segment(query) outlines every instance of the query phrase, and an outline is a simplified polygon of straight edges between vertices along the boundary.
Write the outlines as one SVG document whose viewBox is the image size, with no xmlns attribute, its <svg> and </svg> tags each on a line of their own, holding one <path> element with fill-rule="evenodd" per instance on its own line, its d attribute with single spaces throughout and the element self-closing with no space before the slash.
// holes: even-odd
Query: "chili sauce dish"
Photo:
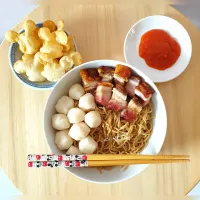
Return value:
<svg viewBox="0 0 200 200">
<path fill-rule="evenodd" d="M 190 37 L 188 33 L 184 27 L 177 21 L 171 18 L 164 16 L 154 15 L 156 16 L 150 16 L 142 19 L 132 26 L 126 36 L 124 43 L 124 53 L 125 59 L 127 63 L 132 65 L 137 68 L 150 77 L 153 82 L 166 82 L 171 80 L 179 76 L 187 67 L 190 61 L 192 53 L 192 45 Z"/>
</svg>

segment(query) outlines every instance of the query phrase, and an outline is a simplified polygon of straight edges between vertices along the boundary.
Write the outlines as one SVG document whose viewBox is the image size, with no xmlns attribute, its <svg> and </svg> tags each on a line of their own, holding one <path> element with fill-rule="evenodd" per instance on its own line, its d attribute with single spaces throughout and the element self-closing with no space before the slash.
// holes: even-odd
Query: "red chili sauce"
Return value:
<svg viewBox="0 0 200 200">
<path fill-rule="evenodd" d="M 165 31 L 158 29 L 154 29 L 145 33 L 141 38 L 141 39 L 139 47 L 139 54 L 145 61 L 148 66 L 154 68 L 158 70 L 164 70 L 173 66 L 174 63 L 176 62 L 180 55 L 181 50 L 179 45 L 178 42 Z"/>
</svg>

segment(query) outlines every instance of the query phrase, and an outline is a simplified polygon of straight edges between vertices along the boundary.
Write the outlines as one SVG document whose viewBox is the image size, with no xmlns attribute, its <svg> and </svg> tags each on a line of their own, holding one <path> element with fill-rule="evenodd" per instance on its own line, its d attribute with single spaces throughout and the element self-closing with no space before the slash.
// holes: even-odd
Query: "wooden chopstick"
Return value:
<svg viewBox="0 0 200 200">
<path fill-rule="evenodd" d="M 70 161 L 34 161 L 28 162 L 28 167 L 38 167 L 36 168 L 45 167 L 90 167 L 109 166 L 120 166 L 125 165 L 144 164 L 156 164 L 175 163 L 188 162 L 191 160 L 187 159 L 171 159 L 165 160 L 167 159 L 161 160 L 163 159 L 157 160 L 146 160 L 142 159 L 144 160 L 105 160 L 107 161 L 99 160 L 92 160 L 88 161 L 86 160 L 78 161 L 74 160 Z"/>
<path fill-rule="evenodd" d="M 189 156 L 187 155 L 129 155 L 131 154 L 127 155 L 109 154 L 90 154 L 92 155 L 87 155 L 87 160 L 89 161 L 96 160 L 100 160 L 104 161 L 109 160 L 165 160 L 172 159 L 170 160 L 176 159 L 180 159 L 184 160 L 185 159 L 189 159 Z"/>
<path fill-rule="evenodd" d="M 162 160 L 164 159 L 156 160 L 146 160 L 142 159 L 144 160 L 108 160 L 104 161 L 102 160 L 98 160 L 88 161 L 88 166 L 94 166 L 92 167 L 96 166 L 94 167 L 101 166 L 116 166 L 125 165 L 142 164 L 160 164 L 171 163 L 175 163 L 188 162 L 191 160 L 187 159 L 171 159 L 165 160 L 167 159 Z"/>
</svg>

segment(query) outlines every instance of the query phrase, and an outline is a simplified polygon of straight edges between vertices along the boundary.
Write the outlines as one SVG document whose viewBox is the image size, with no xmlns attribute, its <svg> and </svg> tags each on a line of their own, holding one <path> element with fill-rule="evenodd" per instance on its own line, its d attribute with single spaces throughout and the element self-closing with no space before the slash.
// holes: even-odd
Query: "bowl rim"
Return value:
<svg viewBox="0 0 200 200">
<path fill-rule="evenodd" d="M 175 21 L 176 22 L 184 29 L 186 33 L 188 38 L 189 38 L 190 44 L 191 53 L 190 53 L 188 61 L 185 66 L 180 72 L 180 73 L 174 76 L 169 77 L 171 78 L 167 78 L 164 80 L 152 80 L 152 82 L 157 83 L 164 83 L 177 78 L 179 76 L 185 71 L 189 64 L 191 60 L 192 54 L 192 41 L 188 32 L 184 26 L 178 21 L 170 17 L 163 15 L 151 15 L 146 17 L 145 17 L 139 20 L 131 26 L 127 33 L 125 37 L 123 46 L 124 50 L 123 49 L 124 55 L 124 56 L 126 63 L 131 65 L 133 64 L 129 63 L 127 57 L 125 48 L 127 40 L 127 38 L 128 38 L 131 31 L 136 25 L 149 18 L 159 17 L 160 18 L 165 18 L 169 20 Z"/>
<path fill-rule="evenodd" d="M 118 62 L 119 64 L 123 64 L 129 67 L 137 73 L 138 71 L 142 76 L 142 78 L 148 79 L 155 88 L 157 93 L 160 97 L 163 105 L 165 118 L 165 122 L 163 130 L 163 137 L 162 141 L 160 141 L 161 146 L 159 150 L 155 155 L 159 154 L 162 148 L 166 137 L 167 131 L 167 113 L 165 104 L 161 94 L 158 89 L 154 82 L 146 75 L 141 71 L 130 64 L 127 64 L 127 63 L 115 60 L 103 59 L 99 59 L 101 60 L 93 60 L 82 64 L 77 67 L 71 70 L 62 77 L 55 85 L 55 86 L 49 95 L 47 100 L 46 101 L 43 114 L 43 131 L 46 143 L 51 153 L 53 153 L 53 151 L 52 151 L 48 141 L 47 136 L 48 133 L 45 131 L 46 129 L 45 117 L 47 112 L 47 106 L 49 101 L 53 94 L 53 93 L 56 89 L 56 87 L 59 83 L 61 81 L 66 78 L 64 77 L 69 75 L 67 74 L 69 73 L 73 73 L 73 70 L 75 70 L 77 68 L 81 68 L 85 65 L 92 64 L 90 63 L 107 62 Z M 124 181 L 125 181 L 136 176 L 146 169 L 149 165 L 149 164 L 142 165 L 144 166 L 142 167 L 138 173 L 134 175 L 134 174 L 129 176 L 125 178 L 121 178 L 120 180 L 110 181 L 95 181 L 85 178 L 82 177 L 72 172 L 67 168 L 63 168 L 65 169 L 71 174 L 76 177 L 85 181 L 92 182 L 90 183 L 105 184 L 109 184 L 118 183 Z M 141 150 L 144 151 L 144 150 L 145 149 Z"/>
<path fill-rule="evenodd" d="M 46 82 L 40 82 L 44 84 L 40 86 L 34 84 L 41 83 L 39 82 L 33 82 L 29 80 L 22 75 L 17 73 L 14 69 L 14 65 L 13 65 L 11 60 L 12 60 L 11 56 L 14 45 L 16 45 L 16 43 L 11 43 L 9 46 L 8 52 L 8 56 L 9 64 L 11 70 L 15 77 L 24 85 L 32 89 L 37 90 L 43 91 L 46 90 L 51 90 L 55 86 L 58 81 L 56 82 L 50 82 L 49 80 L 49 85 L 46 85 L 47 81 Z M 77 45 L 73 36 L 73 40 L 76 53 L 78 50 Z M 43 25 L 43 22 L 37 22 L 35 23 L 38 28 L 39 25 L 39 27 Z M 17 32 L 20 34 L 24 32 L 24 29 L 21 29 Z M 69 35 L 71 33 L 65 30 L 66 34 Z"/>
</svg>

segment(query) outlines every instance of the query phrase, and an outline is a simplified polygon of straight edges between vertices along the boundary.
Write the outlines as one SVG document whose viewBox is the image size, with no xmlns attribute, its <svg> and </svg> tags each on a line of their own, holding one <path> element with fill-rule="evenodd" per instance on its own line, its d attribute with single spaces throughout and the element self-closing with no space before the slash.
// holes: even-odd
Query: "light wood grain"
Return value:
<svg viewBox="0 0 200 200">
<path fill-rule="evenodd" d="M 187 193 L 200 178 L 200 161 L 199 157 L 200 151 L 200 102 L 200 94 L 199 90 L 200 80 L 200 61 L 199 50 L 200 42 L 199 38 L 200 34 L 198 30 L 184 17 L 174 9 L 166 5 L 152 4 L 154 5 L 140 5 L 132 3 L 126 4 L 112 4 L 114 0 L 107 4 L 84 4 L 70 5 L 52 3 L 51 6 L 43 5 L 30 14 L 26 19 L 32 19 L 39 22 L 48 19 L 56 20 L 61 19 L 65 19 L 66 29 L 74 35 L 79 51 L 83 54 L 84 62 L 99 59 L 113 59 L 124 61 L 123 50 L 123 42 L 126 34 L 130 27 L 137 21 L 142 18 L 150 15 L 159 14 L 170 16 L 182 23 L 189 33 L 193 44 L 193 55 L 187 70 L 175 80 L 157 85 L 164 99 L 166 105 L 168 117 L 168 128 L 167 135 L 161 154 L 185 154 L 191 156 L 191 162 L 181 164 L 151 165 L 139 175 L 131 179 L 124 182 L 112 185 L 101 185 L 89 183 L 81 180 L 68 173 L 63 169 L 32 169 L 28 168 L 26 158 L 28 154 L 48 154 L 50 151 L 46 143 L 43 132 L 42 123 L 44 106 L 50 91 L 45 92 L 32 90 L 24 86 L 12 75 L 8 62 L 8 50 L 9 44 L 4 41 L 0 48 L 0 82 L 1 100 L 0 109 L 1 113 L 0 128 L 0 165 L 11 180 L 22 193 L 30 195 L 67 195 L 69 198 L 76 195 L 78 186 L 80 196 L 90 196 L 94 195 L 103 196 L 114 196 L 133 197 L 137 197 L 141 195 L 183 195 Z M 21 22 L 15 29 L 21 28 Z"/>
</svg>

